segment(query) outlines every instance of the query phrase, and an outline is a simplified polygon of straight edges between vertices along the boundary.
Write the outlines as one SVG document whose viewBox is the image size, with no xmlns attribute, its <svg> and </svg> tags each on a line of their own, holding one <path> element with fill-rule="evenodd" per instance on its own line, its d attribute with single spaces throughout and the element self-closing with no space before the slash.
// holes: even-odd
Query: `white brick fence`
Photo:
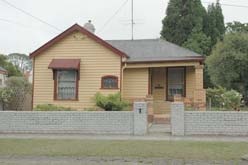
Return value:
<svg viewBox="0 0 248 165">
<path fill-rule="evenodd" d="M 184 111 L 184 107 L 183 103 L 175 102 L 171 106 L 171 121 L 172 135 L 248 135 L 248 112 L 225 111 Z"/>
<path fill-rule="evenodd" d="M 142 102 L 135 102 L 134 105 L 134 111 L 48 111 L 44 112 L 38 111 L 0 111 L 0 133 L 80 133 L 103 134 L 128 134 L 141 135 L 146 134 L 147 130 L 147 107 L 146 103 Z"/>
</svg>

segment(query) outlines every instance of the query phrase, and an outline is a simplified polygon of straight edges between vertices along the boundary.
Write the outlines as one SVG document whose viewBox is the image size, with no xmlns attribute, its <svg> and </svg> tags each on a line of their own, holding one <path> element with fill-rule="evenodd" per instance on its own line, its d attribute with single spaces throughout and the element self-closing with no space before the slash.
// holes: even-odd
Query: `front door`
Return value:
<svg viewBox="0 0 248 165">
<path fill-rule="evenodd" d="M 157 123 L 164 123 L 168 119 L 170 111 L 170 102 L 167 102 L 166 99 L 166 69 L 165 67 L 161 68 L 153 68 L 149 71 L 151 71 L 151 77 L 152 83 L 151 87 L 152 91 L 151 91 L 153 98 L 153 104 L 154 122 Z"/>
<path fill-rule="evenodd" d="M 151 74 L 152 82 L 152 91 L 153 99 L 156 100 L 165 100 L 165 89 L 166 87 L 165 82 L 165 78 L 166 72 L 165 68 L 152 68 Z"/>
</svg>

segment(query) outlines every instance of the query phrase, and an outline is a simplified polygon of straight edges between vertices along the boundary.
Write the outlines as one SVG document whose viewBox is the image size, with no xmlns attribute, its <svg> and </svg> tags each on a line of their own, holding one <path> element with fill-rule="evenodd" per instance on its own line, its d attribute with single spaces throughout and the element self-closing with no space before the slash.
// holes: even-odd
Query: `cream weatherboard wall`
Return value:
<svg viewBox="0 0 248 165">
<path fill-rule="evenodd" d="M 125 68 L 123 74 L 123 98 L 126 99 L 130 100 L 135 99 L 144 99 L 148 93 L 148 77 L 149 73 L 148 72 L 148 68 L 126 69 L 128 68 Z"/>
<path fill-rule="evenodd" d="M 95 93 L 99 91 L 104 94 L 108 94 L 113 93 L 120 91 L 120 89 L 101 89 L 101 77 L 107 75 L 113 75 L 118 77 L 118 87 L 120 88 L 121 57 L 115 54 L 111 51 L 98 43 L 79 32 L 74 32 L 57 43 L 39 55 L 35 57 L 34 82 L 34 86 L 33 107 L 34 107 L 40 104 L 54 104 L 67 107 L 71 107 L 80 110 L 94 106 L 93 97 Z M 78 94 L 78 101 L 62 101 L 54 100 L 54 83 L 52 70 L 47 68 L 52 59 L 81 59 L 80 68 L 80 76 Z"/>
</svg>

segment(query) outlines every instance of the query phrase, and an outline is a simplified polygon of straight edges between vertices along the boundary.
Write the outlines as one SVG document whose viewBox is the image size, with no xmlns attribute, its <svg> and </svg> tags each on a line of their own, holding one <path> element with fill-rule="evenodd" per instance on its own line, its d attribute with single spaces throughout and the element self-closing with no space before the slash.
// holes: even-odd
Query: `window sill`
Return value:
<svg viewBox="0 0 248 165">
<path fill-rule="evenodd" d="M 79 99 L 54 99 L 54 101 L 79 101 Z"/>
<path fill-rule="evenodd" d="M 102 90 L 119 90 L 121 88 L 99 88 Z"/>
</svg>

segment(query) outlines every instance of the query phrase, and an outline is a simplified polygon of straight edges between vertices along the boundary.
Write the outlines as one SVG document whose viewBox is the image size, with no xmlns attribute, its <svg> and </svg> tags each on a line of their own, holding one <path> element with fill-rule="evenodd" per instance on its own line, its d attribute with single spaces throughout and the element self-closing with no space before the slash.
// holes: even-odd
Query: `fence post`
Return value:
<svg viewBox="0 0 248 165">
<path fill-rule="evenodd" d="M 183 102 L 173 102 L 171 105 L 171 129 L 172 135 L 179 136 L 184 136 L 184 106 Z"/>
<path fill-rule="evenodd" d="M 133 106 L 134 120 L 134 135 L 145 135 L 147 132 L 147 123 L 148 125 L 147 118 L 147 103 L 145 102 L 134 102 Z"/>
</svg>

